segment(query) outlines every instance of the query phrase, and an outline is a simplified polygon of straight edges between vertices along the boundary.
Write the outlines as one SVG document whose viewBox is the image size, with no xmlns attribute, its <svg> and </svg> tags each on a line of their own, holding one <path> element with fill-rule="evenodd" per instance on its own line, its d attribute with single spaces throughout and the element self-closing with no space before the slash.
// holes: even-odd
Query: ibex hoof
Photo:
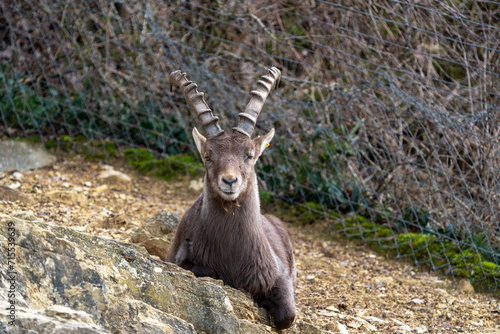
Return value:
<svg viewBox="0 0 500 334">
<path fill-rule="evenodd" d="M 275 309 L 274 317 L 274 321 L 276 328 L 280 330 L 285 329 L 291 327 L 294 321 L 295 317 L 295 311 L 280 307 L 279 307 Z"/>
</svg>

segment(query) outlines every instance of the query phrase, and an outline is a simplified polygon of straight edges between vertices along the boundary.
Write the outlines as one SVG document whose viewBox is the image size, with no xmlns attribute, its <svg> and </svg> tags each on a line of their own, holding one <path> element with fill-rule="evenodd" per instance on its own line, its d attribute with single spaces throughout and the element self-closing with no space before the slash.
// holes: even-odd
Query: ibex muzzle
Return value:
<svg viewBox="0 0 500 334">
<path fill-rule="evenodd" d="M 170 76 L 170 83 L 177 83 L 184 93 L 188 102 L 196 113 L 206 137 L 199 133 L 197 129 L 193 128 L 193 137 L 206 169 L 203 192 L 187 211 L 180 224 L 167 257 L 168 261 L 179 265 L 194 272 L 198 276 L 209 276 L 222 279 L 225 284 L 246 290 L 253 294 L 254 298 L 265 306 L 273 316 L 276 327 L 282 329 L 290 327 L 295 317 L 294 288 L 296 274 L 295 263 L 291 243 L 284 225 L 278 218 L 268 215 L 261 215 L 257 179 L 254 169 L 257 160 L 274 137 L 274 128 L 265 135 L 251 139 L 251 135 L 266 99 L 272 88 L 277 87 L 280 77 L 280 71 L 272 67 L 257 84 L 257 89 L 251 92 L 251 99 L 245 111 L 239 114 L 239 123 L 229 135 L 218 126 L 218 118 L 212 112 L 203 99 L 203 93 L 198 92 L 195 84 L 188 80 L 185 74 L 179 71 L 173 72 Z"/>
</svg>

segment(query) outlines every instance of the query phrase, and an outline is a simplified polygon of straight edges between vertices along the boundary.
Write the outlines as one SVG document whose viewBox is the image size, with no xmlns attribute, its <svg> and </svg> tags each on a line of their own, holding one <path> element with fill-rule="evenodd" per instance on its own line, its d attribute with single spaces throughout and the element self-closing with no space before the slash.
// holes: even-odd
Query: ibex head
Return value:
<svg viewBox="0 0 500 334">
<path fill-rule="evenodd" d="M 177 83 L 183 92 L 188 102 L 197 115 L 206 137 L 199 133 L 197 129 L 193 128 L 193 137 L 207 171 L 206 180 L 206 186 L 210 188 L 209 194 L 216 196 L 225 201 L 235 201 L 248 190 L 248 182 L 255 182 L 254 166 L 258 158 L 269 144 L 274 134 L 274 128 L 265 135 L 251 139 L 251 135 L 270 90 L 278 86 L 281 74 L 277 68 L 273 67 L 257 83 L 257 89 L 251 92 L 251 98 L 244 112 L 239 114 L 239 125 L 233 128 L 232 134 L 226 134 L 218 125 L 218 118 L 213 115 L 203 98 L 203 93 L 197 91 L 197 85 L 188 80 L 185 73 L 178 71 L 171 73 L 169 83 Z"/>
</svg>

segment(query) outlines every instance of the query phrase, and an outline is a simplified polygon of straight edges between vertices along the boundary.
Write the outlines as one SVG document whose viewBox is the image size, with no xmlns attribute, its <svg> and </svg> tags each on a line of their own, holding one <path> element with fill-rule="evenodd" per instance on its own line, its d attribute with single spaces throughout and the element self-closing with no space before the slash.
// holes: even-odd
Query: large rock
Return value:
<svg viewBox="0 0 500 334">
<path fill-rule="evenodd" d="M 15 217 L 0 215 L 0 243 L 6 246 L 9 231 L 7 227 L 10 223 L 15 229 L 15 266 L 10 269 L 16 272 L 14 280 L 2 269 L 0 280 L 0 317 L 7 320 L 8 293 L 13 281 L 15 285 L 16 326 L 12 327 L 3 321 L 0 324 L 0 332 L 15 333 L 197 333 L 269 333 L 274 331 L 264 310 L 257 307 L 248 295 L 224 285 L 219 281 L 208 278 L 197 279 L 193 274 L 174 265 L 153 259 L 144 248 L 130 244 L 96 237 L 68 228 L 47 224 L 25 216 Z M 303 322 L 297 322 L 294 327 L 283 333 L 323 333 L 318 328 Z M 0 268 L 7 268 L 8 257 L 0 256 Z"/>
<path fill-rule="evenodd" d="M 0 172 L 11 169 L 20 170 L 39 168 L 55 162 L 56 158 L 48 153 L 41 145 L 31 144 L 15 141 L 0 141 Z"/>
<path fill-rule="evenodd" d="M 169 212 L 166 210 L 160 210 L 152 217 L 131 236 L 130 241 L 146 248 L 149 254 L 157 256 L 166 262 L 167 253 L 174 236 L 178 225 L 180 223 L 181 217 L 174 213 Z"/>
<path fill-rule="evenodd" d="M 142 226 L 133 234 L 131 238 L 131 242 L 136 243 L 141 243 L 146 241 L 149 239 L 161 236 L 166 236 L 174 234 L 180 222 L 181 218 L 179 215 L 170 212 L 166 210 L 160 210 L 154 215 Z"/>
</svg>

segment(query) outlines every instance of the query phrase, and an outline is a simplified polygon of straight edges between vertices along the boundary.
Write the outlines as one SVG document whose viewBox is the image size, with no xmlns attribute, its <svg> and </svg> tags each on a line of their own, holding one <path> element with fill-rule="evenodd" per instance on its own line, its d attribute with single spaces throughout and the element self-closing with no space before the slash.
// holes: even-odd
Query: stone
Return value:
<svg viewBox="0 0 500 334">
<path fill-rule="evenodd" d="M 0 226 L 13 226 L 16 231 L 16 297 L 18 333 L 141 333 L 270 333 L 274 331 L 265 310 L 258 307 L 247 294 L 224 285 L 221 281 L 205 278 L 196 278 L 192 273 L 172 264 L 153 259 L 142 247 L 131 244 L 97 237 L 70 228 L 53 225 L 34 219 L 29 221 L 4 215 L 0 217 Z M 302 321 L 297 321 L 292 327 L 282 333 L 296 333 L 313 334 L 326 332 Z M 0 231 L 0 244 L 5 244 L 8 232 L 3 227 Z M 0 274 L 0 286 L 8 286 L 7 276 Z M 7 294 L 0 294 L 0 305 L 7 305 Z M 7 257 L 1 256 L 0 267 L 7 268 Z M 3 320 L 7 311 L 3 306 L 0 311 Z M 0 332 L 5 332 L 5 322 L 0 323 Z"/>
<path fill-rule="evenodd" d="M 442 295 L 448 296 L 450 294 L 445 290 L 440 288 L 436 288 L 435 290 L 434 288 L 434 291 Z"/>
<path fill-rule="evenodd" d="M 140 243 L 140 247 L 141 246 L 145 247 L 149 254 L 156 256 L 158 256 L 161 260 L 166 261 L 167 259 L 168 250 L 169 250 L 172 240 L 171 238 L 167 239 L 161 238 L 152 238 Z"/>
<path fill-rule="evenodd" d="M 424 300 L 417 298 L 415 298 L 411 300 L 408 302 L 419 305 L 421 304 L 424 304 L 425 302 Z"/>
<path fill-rule="evenodd" d="M 103 193 L 107 191 L 108 190 L 108 186 L 105 184 L 103 185 L 98 186 L 93 189 L 93 196 L 98 196 Z"/>
<path fill-rule="evenodd" d="M 349 333 L 346 327 L 342 324 L 338 322 L 337 323 L 337 331 L 342 334 L 349 334 Z"/>
<path fill-rule="evenodd" d="M 322 316 L 330 317 L 334 317 L 338 318 L 339 317 L 339 313 L 333 312 L 329 312 L 324 310 L 320 310 L 318 313 Z"/>
<path fill-rule="evenodd" d="M 55 333 L 62 334 L 75 334 L 79 333 L 92 334 L 102 334 L 110 332 L 95 324 L 90 315 L 82 311 L 76 311 L 63 305 L 52 305 L 48 307 L 40 310 L 34 310 L 22 307 L 16 309 L 16 313 L 15 326 L 11 326 L 3 321 L 0 324 L 0 333 L 21 334 L 26 333 L 49 334 Z M 7 311 L 3 306 L 0 310 L 0 316 L 4 319 L 8 319 Z"/>
<path fill-rule="evenodd" d="M 289 329 L 288 330 L 278 331 L 278 333 L 291 333 L 312 334 L 325 334 L 329 333 L 334 334 L 329 331 L 325 331 L 319 329 L 313 325 L 306 322 L 300 321 L 296 321 L 293 326 Z M 339 329 L 342 328 L 346 331 L 345 332 L 339 331 L 342 333 L 348 333 L 344 326 L 342 324 L 338 323 Z"/>
<path fill-rule="evenodd" d="M 327 310 L 332 311 L 337 313 L 341 312 L 333 305 L 329 305 L 331 306 L 326 307 Z"/>
<path fill-rule="evenodd" d="M 363 326 L 364 325 L 360 322 L 354 321 L 353 320 L 349 321 L 346 325 L 350 328 L 357 329 Z"/>
<path fill-rule="evenodd" d="M 339 332 L 337 322 L 331 322 L 324 325 L 323 326 L 324 329 L 333 332 Z"/>
<path fill-rule="evenodd" d="M 149 254 L 158 256 L 161 259 L 165 261 L 167 253 L 178 225 L 180 223 L 181 217 L 175 213 L 171 213 L 166 210 L 160 210 L 153 216 L 131 236 L 130 241 L 138 244 L 146 248 Z"/>
<path fill-rule="evenodd" d="M 8 201 L 12 202 L 16 202 L 18 201 L 23 204 L 32 204 L 36 201 L 33 198 L 18 191 L 5 186 L 0 186 L 0 200 Z"/>
<path fill-rule="evenodd" d="M 0 172 L 11 169 L 18 170 L 25 170 L 39 168 L 49 165 L 56 161 L 56 157 L 48 153 L 41 145 L 24 143 L 25 142 L 13 141 L 0 141 Z"/>
<path fill-rule="evenodd" d="M 363 322 L 363 327 L 367 329 L 368 331 L 377 332 L 377 328 L 373 325 L 366 321 Z"/>
<path fill-rule="evenodd" d="M 15 182 L 10 184 L 9 183 L 8 188 L 9 188 L 14 190 L 19 188 L 21 187 L 21 183 L 19 182 Z"/>
<path fill-rule="evenodd" d="M 152 216 L 146 223 L 143 227 L 143 231 L 150 234 L 152 236 L 157 236 L 163 234 L 167 235 L 175 232 L 182 218 L 177 214 L 170 212 L 166 210 L 160 210 Z"/>
<path fill-rule="evenodd" d="M 109 186 L 116 189 L 127 189 L 131 186 L 132 181 L 130 177 L 124 173 L 114 170 L 113 167 L 105 165 L 102 172 L 97 176 L 100 182 Z"/>
<path fill-rule="evenodd" d="M 58 202 L 60 202 L 71 205 L 77 205 L 81 207 L 85 207 L 87 204 L 87 200 L 86 196 L 75 191 L 52 191 L 45 194 L 45 195 L 52 200 Z"/>
<path fill-rule="evenodd" d="M 126 227 L 128 224 L 128 218 L 126 215 L 122 214 L 111 214 L 111 215 L 98 222 L 96 222 L 94 226 L 106 229 L 117 229 L 121 227 Z"/>
<path fill-rule="evenodd" d="M 347 327 L 355 329 L 360 329 L 358 328 L 364 327 L 367 331 L 374 332 L 372 331 L 377 331 L 377 328 L 366 320 L 360 317 L 348 316 L 347 317 L 347 324 L 346 322 Z"/>
<path fill-rule="evenodd" d="M 388 285 L 392 284 L 394 280 L 393 278 L 389 276 L 388 277 L 382 276 L 378 276 L 380 277 L 374 277 L 373 280 L 376 284 Z"/>
<path fill-rule="evenodd" d="M 382 323 L 387 323 L 388 321 L 381 319 L 377 317 L 371 316 L 359 316 L 366 320 L 371 322 Z"/>
<path fill-rule="evenodd" d="M 13 179 L 20 180 L 25 176 L 23 174 L 17 171 L 13 173 L 12 174 L 11 176 Z"/>
<path fill-rule="evenodd" d="M 457 286 L 457 290 L 460 291 L 462 291 L 466 293 L 474 293 L 474 288 L 471 284 L 469 280 L 465 279 L 461 279 L 458 284 Z"/>
<path fill-rule="evenodd" d="M 190 189 L 196 192 L 199 192 L 204 189 L 202 188 L 204 187 L 203 178 L 200 178 L 196 180 L 191 180 L 189 183 L 188 189 Z"/>
</svg>

